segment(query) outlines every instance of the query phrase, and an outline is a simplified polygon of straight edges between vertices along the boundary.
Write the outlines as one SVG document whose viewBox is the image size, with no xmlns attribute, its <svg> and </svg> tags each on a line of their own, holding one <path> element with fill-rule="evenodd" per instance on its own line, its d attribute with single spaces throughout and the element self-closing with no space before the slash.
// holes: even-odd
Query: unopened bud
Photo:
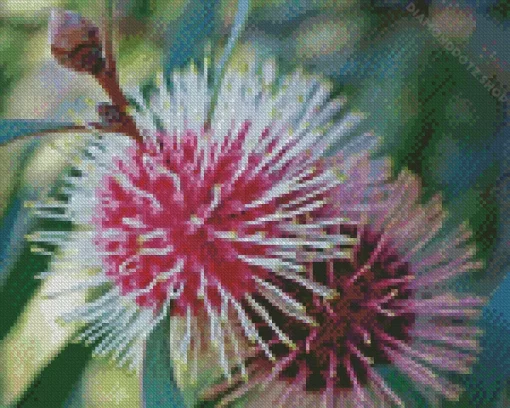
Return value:
<svg viewBox="0 0 510 408">
<path fill-rule="evenodd" d="M 61 10 L 53 10 L 51 14 L 49 29 L 49 37 L 52 53 L 55 58 L 61 65 L 79 72 L 85 72 L 94 75 L 98 74 L 104 69 L 105 63 L 102 53 L 102 44 L 98 26 L 97 28 L 91 21 L 74 12 Z"/>
</svg>

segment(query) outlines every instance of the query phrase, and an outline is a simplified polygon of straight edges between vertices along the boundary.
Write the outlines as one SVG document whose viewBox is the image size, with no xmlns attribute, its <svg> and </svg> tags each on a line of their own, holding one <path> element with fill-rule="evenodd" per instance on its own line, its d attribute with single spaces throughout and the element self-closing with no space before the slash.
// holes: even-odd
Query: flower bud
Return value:
<svg viewBox="0 0 510 408">
<path fill-rule="evenodd" d="M 61 65 L 79 72 L 85 72 L 96 76 L 105 68 L 105 62 L 102 53 L 102 44 L 98 27 L 94 25 L 91 21 L 74 12 L 59 10 L 53 10 L 51 14 L 49 29 L 49 37 L 52 54 Z"/>
</svg>

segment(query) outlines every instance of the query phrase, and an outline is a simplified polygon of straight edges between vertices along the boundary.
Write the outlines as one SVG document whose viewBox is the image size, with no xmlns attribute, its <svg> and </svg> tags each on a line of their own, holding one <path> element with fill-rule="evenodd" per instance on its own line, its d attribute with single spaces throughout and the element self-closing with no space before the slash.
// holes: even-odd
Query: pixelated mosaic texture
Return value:
<svg viewBox="0 0 510 408">
<path fill-rule="evenodd" d="M 467 222 L 477 248 L 476 260 L 484 265 L 456 281 L 455 290 L 488 298 L 479 320 L 482 331 L 479 359 L 463 377 L 455 380 L 468 390 L 455 401 L 427 399 L 414 389 L 413 381 L 390 366 L 379 371 L 392 389 L 411 407 L 510 407 L 507 382 L 510 375 L 510 332 L 508 260 L 508 156 L 509 142 L 507 96 L 509 83 L 508 6 L 504 0 L 446 1 L 268 0 L 251 2 L 248 19 L 230 63 L 234 66 L 251 54 L 275 59 L 281 73 L 292 73 L 297 67 L 332 80 L 332 94 L 345 96 L 347 111 L 364 113 L 363 129 L 381 137 L 381 155 L 391 158 L 393 176 L 408 170 L 420 179 L 423 204 L 441 194 L 450 227 Z M 24 237 L 42 226 L 32 216 L 30 205 L 51 195 L 66 168 L 66 153 L 71 154 L 73 147 L 64 136 L 55 135 L 52 143 L 25 137 L 0 146 L 2 177 L 0 181 L 1 238 L 0 243 L 0 405 L 26 407 L 112 407 L 167 406 L 217 406 L 217 400 L 197 401 L 204 391 L 219 379 L 215 355 L 202 355 L 198 381 L 193 383 L 176 366 L 167 368 L 168 346 L 154 343 L 155 353 L 145 363 L 155 391 L 143 390 L 141 377 L 101 357 L 93 357 L 93 346 L 72 340 L 77 326 L 62 324 L 56 317 L 85 301 L 84 293 L 70 294 L 64 300 L 43 295 L 47 285 L 35 277 L 48 270 L 49 258 L 35 252 Z M 62 123 L 97 121 L 96 103 L 108 101 L 108 96 L 90 75 L 60 67 L 48 43 L 48 23 L 52 7 L 74 11 L 99 24 L 106 11 L 101 1 L 43 0 L 35 1 L 5 0 L 0 3 L 0 109 L 3 118 L 37 119 Z M 154 75 L 163 70 L 164 75 L 189 64 L 190 56 L 199 61 L 207 47 L 218 53 L 225 44 L 235 20 L 237 1 L 121 0 L 114 5 L 115 49 L 120 85 L 126 88 L 143 84 L 149 93 Z M 230 406 L 264 406 L 268 403 L 248 393 Z M 24 127 L 2 128 L 3 133 L 44 131 L 40 123 L 24 122 Z M 102 118 L 116 121 L 115 110 Z M 204 25 L 203 21 L 212 12 L 215 17 Z M 177 382 L 167 382 L 171 371 Z M 157 396 L 161 386 L 168 395 Z M 290 406 L 304 406 L 295 400 Z"/>
</svg>

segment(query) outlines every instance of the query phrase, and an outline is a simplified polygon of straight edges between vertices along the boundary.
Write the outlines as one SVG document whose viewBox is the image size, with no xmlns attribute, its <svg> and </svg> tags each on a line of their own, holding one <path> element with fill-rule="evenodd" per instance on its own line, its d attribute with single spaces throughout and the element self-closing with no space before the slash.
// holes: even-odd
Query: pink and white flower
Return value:
<svg viewBox="0 0 510 408">
<path fill-rule="evenodd" d="M 365 159 L 352 167 L 343 166 L 349 181 L 333 190 L 335 205 L 325 208 L 340 217 L 360 222 L 352 224 L 339 223 L 333 228 L 338 234 L 357 237 L 352 259 L 335 258 L 307 263 L 307 278 L 337 293 L 336 297 L 327 299 L 310 292 L 283 276 L 270 276 L 268 285 L 289 294 L 303 305 L 315 324 L 305 324 L 273 306 L 264 293 L 252 295 L 255 302 L 268 310 L 273 322 L 293 341 L 293 348 L 284 347 L 263 319 L 253 318 L 261 337 L 270 344 L 277 361 L 271 364 L 263 355 L 249 358 L 247 366 L 250 380 L 235 386 L 221 384 L 209 391 L 209 397 L 224 393 L 222 402 L 226 404 L 250 391 L 259 390 L 253 406 L 282 406 L 369 407 L 404 406 L 404 402 L 385 381 L 376 367 L 392 366 L 405 374 L 427 398 L 435 402 L 437 398 L 457 399 L 461 389 L 451 378 L 451 374 L 467 374 L 477 355 L 479 330 L 475 323 L 485 299 L 455 293 L 450 282 L 461 275 L 482 267 L 474 258 L 475 250 L 470 242 L 471 234 L 465 225 L 455 229 L 445 229 L 445 215 L 439 197 L 435 197 L 428 203 L 422 206 L 419 180 L 405 171 L 394 183 L 380 184 L 388 178 L 387 169 Z M 249 316 L 257 316 L 255 304 L 247 302 Z"/>
<path fill-rule="evenodd" d="M 353 158 L 360 157 L 376 142 L 374 136 L 350 137 L 362 116 L 358 114 L 342 114 L 343 99 L 331 99 L 329 85 L 321 78 L 297 72 L 289 76 L 277 76 L 275 64 L 249 62 L 243 70 L 226 70 L 212 118 L 207 118 L 213 93 L 208 84 L 208 72 L 199 73 L 196 68 L 174 73 L 170 90 L 163 82 L 147 99 L 134 90 L 131 97 L 136 108 L 131 113 L 141 139 L 97 131 L 85 139 L 86 146 L 66 180 L 61 199 L 37 204 L 35 210 L 39 217 L 72 222 L 74 228 L 70 236 L 60 231 L 40 231 L 30 237 L 47 249 L 59 247 L 60 255 L 55 261 L 70 260 L 82 266 L 73 285 L 64 288 L 63 292 L 90 289 L 102 290 L 102 294 L 62 317 L 66 321 L 87 323 L 79 338 L 96 343 L 96 353 L 114 355 L 121 365 L 128 361 L 136 368 L 141 358 L 139 346 L 158 323 L 170 315 L 183 316 L 187 328 L 180 338 L 172 338 L 173 346 L 178 348 L 181 361 L 187 364 L 204 335 L 216 347 L 224 373 L 228 376 L 235 365 L 244 371 L 243 353 L 239 343 L 240 333 L 257 343 L 270 359 L 275 359 L 269 346 L 259 334 L 244 305 L 247 296 L 261 288 L 278 300 L 281 308 L 304 321 L 309 320 L 300 304 L 281 290 L 267 284 L 272 277 L 279 276 L 311 291 L 321 299 L 334 295 L 334 290 L 306 278 L 303 264 L 299 260 L 305 249 L 307 254 L 333 255 L 338 259 L 347 259 L 355 239 L 341 234 L 328 234 L 328 225 L 332 222 L 325 208 L 330 205 L 326 194 L 345 181 L 341 166 L 324 166 L 323 155 L 337 145 L 343 145 L 343 155 Z M 258 310 L 282 341 L 287 340 L 265 311 Z M 295 220 L 309 216 L 314 222 L 298 226 Z"/>
</svg>

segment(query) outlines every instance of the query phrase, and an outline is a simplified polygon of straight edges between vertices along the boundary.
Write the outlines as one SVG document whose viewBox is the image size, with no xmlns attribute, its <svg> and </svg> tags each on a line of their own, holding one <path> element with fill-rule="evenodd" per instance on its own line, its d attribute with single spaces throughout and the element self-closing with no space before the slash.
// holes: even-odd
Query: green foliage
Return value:
<svg viewBox="0 0 510 408">
<path fill-rule="evenodd" d="M 91 349 L 81 344 L 71 344 L 66 346 L 42 371 L 34 380 L 17 402 L 17 406 L 25 408 L 58 407 L 63 407 L 78 382 L 87 363 L 91 357 Z"/>
<path fill-rule="evenodd" d="M 170 355 L 169 331 L 171 330 L 168 318 L 163 319 L 149 336 L 145 346 L 144 370 L 142 383 L 144 406 L 147 408 L 165 407 L 172 408 L 185 408 L 184 399 L 175 380 Z"/>
<path fill-rule="evenodd" d="M 0 20 L 0 103 L 0 114 L 4 111 L 7 98 L 12 87 L 24 72 L 24 66 L 22 60 L 25 42 L 28 38 L 28 34 L 8 24 L 4 21 Z"/>
</svg>

